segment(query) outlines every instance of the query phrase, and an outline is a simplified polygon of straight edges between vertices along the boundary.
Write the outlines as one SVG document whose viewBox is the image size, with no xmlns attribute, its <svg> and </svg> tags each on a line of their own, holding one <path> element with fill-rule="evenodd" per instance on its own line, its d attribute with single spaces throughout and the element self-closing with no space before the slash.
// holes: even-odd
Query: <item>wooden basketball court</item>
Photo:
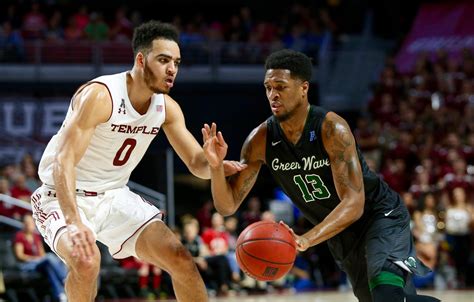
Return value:
<svg viewBox="0 0 474 302">
<path fill-rule="evenodd" d="M 358 302 L 351 292 L 342 292 L 332 291 L 330 292 L 293 293 L 244 296 L 240 295 L 233 297 L 222 297 L 210 299 L 210 302 Z M 447 302 L 474 302 L 474 290 L 445 290 L 443 291 L 418 291 L 419 293 L 433 296 Z M 124 302 L 141 301 L 146 301 L 144 300 L 120 300 Z M 165 302 L 165 300 L 157 300 L 155 301 Z M 168 302 L 175 301 L 177 300 L 166 300 Z"/>
<path fill-rule="evenodd" d="M 210 300 L 214 302 L 287 302 L 285 301 L 297 302 L 357 302 L 357 300 L 351 292 L 346 292 L 342 293 L 338 292 L 311 292 L 313 293 L 297 294 L 274 295 L 252 296 L 244 297 L 240 296 L 224 298 L 217 298 Z M 419 291 L 419 293 L 434 296 L 444 301 L 455 302 L 474 302 L 474 290 L 467 291 L 467 290 L 460 291 L 448 290 L 443 291 Z"/>
</svg>

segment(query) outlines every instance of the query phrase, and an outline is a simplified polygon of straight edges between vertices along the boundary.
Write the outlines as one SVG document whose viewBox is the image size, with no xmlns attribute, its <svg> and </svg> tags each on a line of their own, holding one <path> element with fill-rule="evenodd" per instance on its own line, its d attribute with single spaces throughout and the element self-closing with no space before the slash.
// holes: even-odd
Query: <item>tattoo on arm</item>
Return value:
<svg viewBox="0 0 474 302">
<path fill-rule="evenodd" d="M 241 188 L 238 191 L 235 197 L 235 200 L 239 202 L 242 201 L 245 196 L 250 190 L 252 188 L 253 182 L 255 178 L 257 175 L 258 171 L 252 171 L 243 181 Z"/>
<path fill-rule="evenodd" d="M 235 182 L 241 177 L 245 177 L 241 182 L 240 187 L 237 187 L 237 192 L 234 193 L 234 200 L 238 202 L 242 201 L 245 196 L 251 189 L 254 181 L 259 171 L 258 169 L 253 169 L 249 166 L 246 171 L 240 172 L 231 178 L 231 182 Z M 250 162 L 251 155 L 253 150 L 251 142 L 247 140 L 244 144 L 241 154 L 241 161 L 247 164 Z M 245 175 L 240 175 L 243 173 Z"/>
<path fill-rule="evenodd" d="M 361 172 L 358 169 L 358 156 L 351 151 L 355 149 L 355 142 L 348 127 L 340 123 L 334 122 L 332 119 L 327 121 L 326 137 L 330 143 L 329 148 L 334 158 L 333 164 L 335 165 L 335 177 L 337 182 L 354 191 L 359 192 L 362 190 L 362 184 L 361 177 L 356 174 Z"/>
</svg>

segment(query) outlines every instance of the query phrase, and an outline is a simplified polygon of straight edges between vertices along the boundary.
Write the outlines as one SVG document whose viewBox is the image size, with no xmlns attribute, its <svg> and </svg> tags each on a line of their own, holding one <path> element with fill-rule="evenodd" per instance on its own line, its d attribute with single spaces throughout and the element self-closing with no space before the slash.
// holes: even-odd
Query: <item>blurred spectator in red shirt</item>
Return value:
<svg viewBox="0 0 474 302">
<path fill-rule="evenodd" d="M 206 244 L 203 243 L 202 237 L 198 235 L 199 231 L 199 225 L 196 219 L 191 219 L 183 223 L 183 233 L 182 242 L 191 254 L 206 284 L 206 287 L 215 292 L 219 291 L 223 293 L 228 292 L 231 281 L 231 273 L 228 260 L 225 255 L 212 255 L 208 249 Z"/>
<path fill-rule="evenodd" d="M 18 174 L 15 179 L 14 185 L 11 188 L 11 197 L 19 199 L 25 202 L 25 206 L 30 204 L 31 191 L 26 187 L 26 177 L 22 174 Z M 30 213 L 30 210 L 16 206 L 12 206 L 10 217 L 15 219 L 20 220 L 23 215 Z"/>
<path fill-rule="evenodd" d="M 407 190 L 411 181 L 407 175 L 405 160 L 401 159 L 388 159 L 385 167 L 381 172 L 382 176 L 389 186 L 399 193 Z"/>
<path fill-rule="evenodd" d="M 40 10 L 40 4 L 37 2 L 33 2 L 31 6 L 31 10 L 24 16 L 23 21 L 22 27 L 23 37 L 26 39 L 38 39 L 43 38 L 45 32 L 47 27 L 46 17 Z"/>
<path fill-rule="evenodd" d="M 465 189 L 466 191 L 470 189 L 474 186 L 473 176 L 467 173 L 467 168 L 466 161 L 462 158 L 458 158 L 452 161 L 452 165 L 453 171 L 446 174 L 440 181 L 440 186 L 447 189 L 449 191 L 453 190 L 454 188 L 461 187 Z"/>
<path fill-rule="evenodd" d="M 35 230 L 35 225 L 31 215 L 25 215 L 23 218 L 23 222 L 24 226 L 23 230 L 16 233 L 14 239 L 13 244 L 15 256 L 21 263 L 19 267 L 23 271 L 30 272 L 35 271 L 43 273 L 47 276 L 49 281 L 51 284 L 53 293 L 56 299 L 61 302 L 66 301 L 66 296 L 64 290 L 64 284 L 67 272 L 64 264 L 54 253 L 45 253 L 42 238 Z"/>
<path fill-rule="evenodd" d="M 210 251 L 211 255 L 224 255 L 228 253 L 229 247 L 229 234 L 226 230 L 224 224 L 224 219 L 222 215 L 216 212 L 212 216 L 212 228 L 208 228 L 203 231 L 202 236 L 203 241 L 207 246 L 208 250 Z"/>
<path fill-rule="evenodd" d="M 77 24 L 76 18 L 70 17 L 69 16 L 68 21 L 68 22 L 64 30 L 64 39 L 67 41 L 74 41 L 81 40 L 84 36 L 84 31 Z"/>
<path fill-rule="evenodd" d="M 72 18 L 73 18 L 77 27 L 81 32 L 84 31 L 85 28 L 89 22 L 89 18 L 88 7 L 85 5 L 81 5 L 81 6 L 78 11 L 74 14 Z"/>
<path fill-rule="evenodd" d="M 412 171 L 418 162 L 417 151 L 416 145 L 413 144 L 413 136 L 410 132 L 406 131 L 401 131 L 399 134 L 398 140 L 390 146 L 390 150 L 388 152 L 387 157 L 393 159 L 402 159 L 406 167 L 406 171 Z"/>
<path fill-rule="evenodd" d="M 11 196 L 18 199 L 29 202 L 32 193 L 28 188 L 26 185 L 26 177 L 22 174 L 18 174 L 16 177 L 13 187 L 11 189 Z"/>
<path fill-rule="evenodd" d="M 136 270 L 139 278 L 138 283 L 139 285 L 140 297 L 151 299 L 160 297 L 161 284 L 162 278 L 162 270 L 158 267 L 150 264 L 132 256 L 120 260 L 120 266 L 126 269 L 131 270 Z M 151 278 L 152 284 L 150 288 L 149 282 Z"/>
</svg>

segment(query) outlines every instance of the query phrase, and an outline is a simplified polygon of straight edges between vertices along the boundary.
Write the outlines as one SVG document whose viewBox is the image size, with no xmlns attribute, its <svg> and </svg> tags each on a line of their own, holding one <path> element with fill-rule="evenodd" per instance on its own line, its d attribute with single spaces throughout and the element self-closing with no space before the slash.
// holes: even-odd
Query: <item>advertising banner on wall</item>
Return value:
<svg viewBox="0 0 474 302">
<path fill-rule="evenodd" d="M 0 103 L 0 165 L 6 163 L 17 162 L 27 153 L 32 154 L 34 158 L 39 159 L 48 141 L 57 131 L 61 125 L 68 109 L 69 103 L 69 99 L 62 98 L 58 99 L 53 98 L 44 100 L 21 98 L 23 99 L 11 98 L 1 98 Z"/>
<path fill-rule="evenodd" d="M 414 66 L 416 59 L 420 53 L 425 52 L 433 54 L 440 49 L 446 50 L 451 57 L 458 57 L 463 49 L 474 49 L 474 2 L 463 2 L 459 3 L 426 4 L 421 7 L 410 32 L 407 36 L 396 58 L 396 62 L 400 72 L 405 73 L 410 72 Z"/>
</svg>

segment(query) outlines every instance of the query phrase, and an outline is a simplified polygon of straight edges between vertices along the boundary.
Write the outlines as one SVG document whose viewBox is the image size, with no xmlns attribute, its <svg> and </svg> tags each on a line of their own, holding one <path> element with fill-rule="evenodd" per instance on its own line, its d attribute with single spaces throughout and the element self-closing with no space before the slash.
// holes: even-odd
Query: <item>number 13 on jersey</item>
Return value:
<svg viewBox="0 0 474 302">
<path fill-rule="evenodd" d="M 302 194 L 302 196 L 306 202 L 311 202 L 317 199 L 321 200 L 322 199 L 328 199 L 331 195 L 324 183 L 319 176 L 320 175 L 312 174 L 303 175 L 298 174 L 293 177 L 293 180 L 300 190 Z"/>
</svg>

